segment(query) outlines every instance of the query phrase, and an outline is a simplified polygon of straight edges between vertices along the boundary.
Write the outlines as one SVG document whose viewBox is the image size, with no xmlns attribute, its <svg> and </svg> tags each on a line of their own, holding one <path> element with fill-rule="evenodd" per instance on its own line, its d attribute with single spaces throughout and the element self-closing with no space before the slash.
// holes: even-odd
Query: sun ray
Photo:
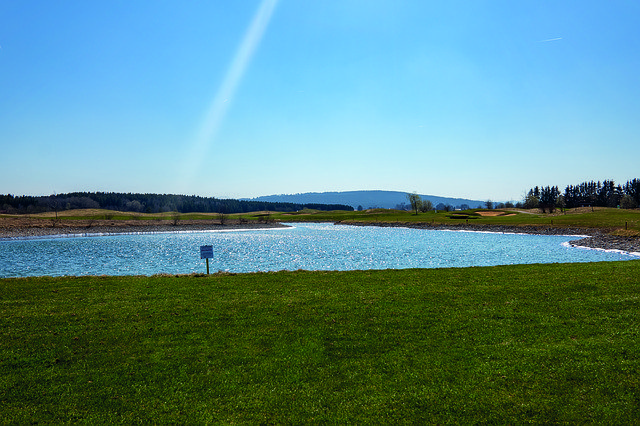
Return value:
<svg viewBox="0 0 640 426">
<path fill-rule="evenodd" d="M 234 95 L 247 68 L 267 28 L 279 0 L 262 0 L 240 44 L 221 84 L 216 95 L 211 102 L 206 112 L 186 157 L 182 170 L 182 176 L 180 188 L 183 190 L 191 185 L 195 177 L 202 167 L 208 152 L 214 143 L 218 131 L 224 120 L 227 111 L 233 100 Z"/>
</svg>

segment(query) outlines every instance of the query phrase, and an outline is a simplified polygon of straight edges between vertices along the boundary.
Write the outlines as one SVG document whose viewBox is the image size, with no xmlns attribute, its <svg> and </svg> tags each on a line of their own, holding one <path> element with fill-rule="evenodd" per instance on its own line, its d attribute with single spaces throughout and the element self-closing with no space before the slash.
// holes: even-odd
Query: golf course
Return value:
<svg viewBox="0 0 640 426">
<path fill-rule="evenodd" d="M 1 278 L 0 283 L 0 422 L 4 424 L 146 424 L 151 423 L 202 424 L 634 424 L 640 416 L 639 326 L 640 260 L 615 262 L 519 265 L 488 267 L 330 272 L 304 271 L 239 274 Z M 290 220 L 416 222 L 425 226 L 465 224 L 535 228 L 591 229 L 595 234 L 635 240 L 638 232 L 639 212 L 614 209 L 553 215 L 524 213 L 456 218 L 444 213 L 411 214 L 406 212 L 304 212 L 284 217 Z M 131 218 L 97 212 L 100 217 L 59 217 L 57 221 L 96 226 Z M 280 214 L 246 217 L 245 222 L 280 220 Z M 183 216 L 174 227 L 205 218 Z"/>
</svg>

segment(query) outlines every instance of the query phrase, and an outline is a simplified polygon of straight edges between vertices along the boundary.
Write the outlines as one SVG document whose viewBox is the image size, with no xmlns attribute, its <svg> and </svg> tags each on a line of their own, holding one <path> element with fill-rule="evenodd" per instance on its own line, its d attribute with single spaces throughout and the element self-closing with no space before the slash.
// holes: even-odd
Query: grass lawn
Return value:
<svg viewBox="0 0 640 426">
<path fill-rule="evenodd" d="M 525 227 L 590 228 L 602 229 L 613 232 L 617 231 L 624 235 L 640 236 L 640 209 L 630 210 L 598 207 L 593 209 L 589 208 L 583 208 L 571 209 L 564 212 L 557 211 L 553 214 L 541 213 L 537 210 L 524 211 L 520 210 L 473 210 L 450 212 L 432 212 L 416 214 L 404 211 L 385 209 L 375 209 L 357 212 L 337 211 L 326 212 L 311 210 L 298 213 L 288 213 L 274 214 L 274 218 L 283 222 L 290 221 L 300 222 L 305 221 L 340 221 L 344 223 L 357 222 L 398 222 L 402 223 L 421 222 L 432 223 L 438 225 L 459 225 L 463 224 L 478 225 L 495 225 Z M 497 214 L 494 216 L 482 216 L 488 213 Z"/>
<path fill-rule="evenodd" d="M 390 424 L 636 424 L 640 416 L 640 261 L 580 264 L 521 265 L 479 268 L 327 272 L 291 272 L 198 276 L 22 278 L 0 280 L 0 424 L 126 423 L 299 424 L 385 423 Z"/>
</svg>

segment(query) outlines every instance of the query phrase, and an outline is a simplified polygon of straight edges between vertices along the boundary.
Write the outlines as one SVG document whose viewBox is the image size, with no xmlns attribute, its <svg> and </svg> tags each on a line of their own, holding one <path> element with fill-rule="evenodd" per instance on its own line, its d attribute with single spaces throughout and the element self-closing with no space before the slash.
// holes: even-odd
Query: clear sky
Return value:
<svg viewBox="0 0 640 426">
<path fill-rule="evenodd" d="M 87 1 L 20 0 L 0 2 L 0 194 L 39 195 L 77 191 L 149 192 L 238 198 L 287 193 L 376 189 L 478 199 L 521 200 L 524 192 L 535 185 L 567 185 L 589 180 L 613 179 L 620 184 L 640 176 L 640 3 L 636 0 L 467 0 L 461 1 L 395 0 Z"/>
</svg>

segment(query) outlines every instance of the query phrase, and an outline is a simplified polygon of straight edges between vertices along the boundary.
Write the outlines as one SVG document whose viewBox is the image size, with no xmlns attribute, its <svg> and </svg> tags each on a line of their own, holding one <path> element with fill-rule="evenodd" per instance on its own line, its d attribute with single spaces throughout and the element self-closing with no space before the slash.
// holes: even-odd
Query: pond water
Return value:
<svg viewBox="0 0 640 426">
<path fill-rule="evenodd" d="M 210 271 L 244 272 L 288 270 L 347 270 L 425 268 L 483 266 L 510 264 L 607 261 L 635 259 L 639 257 L 627 253 L 602 251 L 572 247 L 566 243 L 576 236 L 550 236 L 431 230 L 366 226 L 350 226 L 327 224 L 295 224 L 288 228 L 150 234 L 28 239 L 0 241 L 0 277 L 83 275 L 150 275 L 160 273 L 180 274 L 206 271 L 205 260 L 200 259 L 200 245 L 213 245 L 214 256 L 210 261 Z"/>
</svg>

